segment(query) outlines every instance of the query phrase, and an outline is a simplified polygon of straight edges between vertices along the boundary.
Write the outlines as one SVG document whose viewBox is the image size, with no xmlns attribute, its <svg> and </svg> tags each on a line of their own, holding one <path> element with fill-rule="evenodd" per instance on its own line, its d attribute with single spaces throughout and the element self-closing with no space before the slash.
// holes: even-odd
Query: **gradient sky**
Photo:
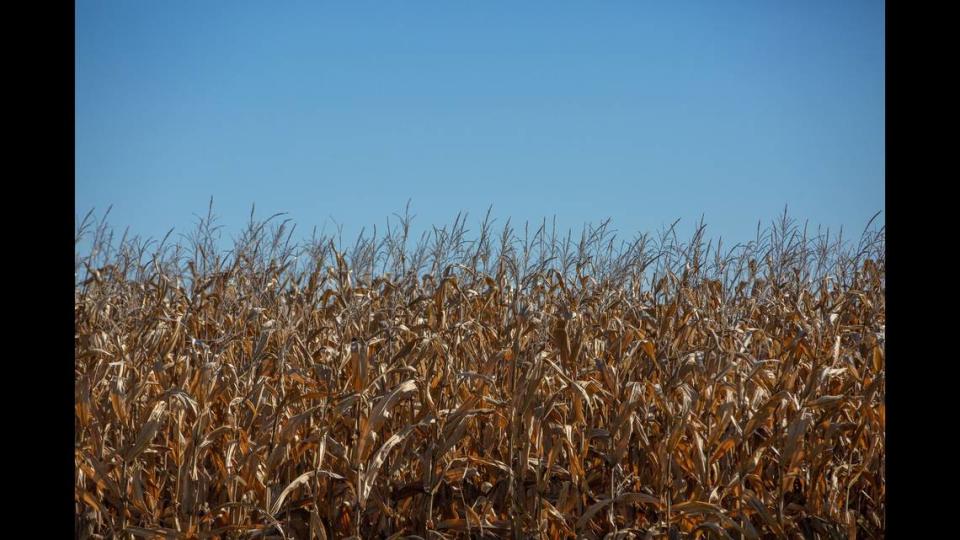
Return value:
<svg viewBox="0 0 960 540">
<path fill-rule="evenodd" d="M 884 209 L 884 5 L 882 1 L 700 2 L 131 2 L 78 0 L 76 11 L 76 213 L 113 206 L 109 222 L 137 234 L 159 237 L 172 227 L 186 233 L 211 197 L 228 235 L 243 226 L 254 202 L 260 217 L 287 211 L 300 231 L 343 224 L 345 237 L 374 224 L 380 227 L 409 200 L 419 226 L 449 223 L 459 210 L 469 211 L 473 229 L 491 203 L 500 224 L 555 216 L 562 229 L 610 218 L 623 237 L 657 229 L 679 218 L 689 228 L 703 213 L 711 235 L 735 241 L 752 239 L 758 219 L 768 223 L 788 205 L 791 216 L 858 234 L 873 214 Z"/>
</svg>

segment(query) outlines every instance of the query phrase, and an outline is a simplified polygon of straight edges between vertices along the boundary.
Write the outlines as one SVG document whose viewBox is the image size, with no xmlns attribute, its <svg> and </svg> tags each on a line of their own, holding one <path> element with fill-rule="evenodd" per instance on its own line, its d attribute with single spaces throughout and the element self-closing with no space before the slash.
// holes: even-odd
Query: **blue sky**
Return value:
<svg viewBox="0 0 960 540">
<path fill-rule="evenodd" d="M 734 241 L 751 239 L 758 220 L 770 221 L 788 204 L 793 217 L 858 233 L 875 212 L 884 210 L 884 3 L 863 1 L 711 2 L 132 2 L 78 0 L 76 11 L 76 213 L 113 206 L 109 222 L 145 236 L 161 236 L 171 227 L 186 233 L 211 197 L 228 235 L 243 226 L 254 202 L 259 217 L 286 211 L 302 231 L 342 223 L 346 237 L 374 224 L 380 227 L 409 200 L 419 226 L 450 223 L 459 210 L 468 211 L 475 226 L 490 204 L 500 224 L 556 216 L 558 226 L 574 228 L 609 217 L 622 236 L 657 229 L 679 218 L 688 229 L 703 214 L 710 234 Z"/>
</svg>

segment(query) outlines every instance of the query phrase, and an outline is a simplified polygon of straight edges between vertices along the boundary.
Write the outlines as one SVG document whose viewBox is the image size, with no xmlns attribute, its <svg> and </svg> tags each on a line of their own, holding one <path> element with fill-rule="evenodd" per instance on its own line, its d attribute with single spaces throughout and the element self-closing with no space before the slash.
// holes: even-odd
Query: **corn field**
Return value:
<svg viewBox="0 0 960 540">
<path fill-rule="evenodd" d="M 689 239 L 679 239 L 675 227 L 621 241 L 607 222 L 562 236 L 548 222 L 517 230 L 508 223 L 495 230 L 489 212 L 473 233 L 464 218 L 412 238 L 409 213 L 348 245 L 325 235 L 294 243 L 294 228 L 278 216 L 250 222 L 227 250 L 211 210 L 190 234 L 173 241 L 116 240 L 105 220 L 78 223 L 75 290 L 75 497 L 77 538 L 550 538 L 626 539 L 631 538 L 883 538 L 885 507 L 884 385 L 885 265 L 884 228 L 871 224 L 852 242 L 784 217 L 757 231 L 756 239 L 731 247 L 707 239 L 702 223 Z"/>
</svg>

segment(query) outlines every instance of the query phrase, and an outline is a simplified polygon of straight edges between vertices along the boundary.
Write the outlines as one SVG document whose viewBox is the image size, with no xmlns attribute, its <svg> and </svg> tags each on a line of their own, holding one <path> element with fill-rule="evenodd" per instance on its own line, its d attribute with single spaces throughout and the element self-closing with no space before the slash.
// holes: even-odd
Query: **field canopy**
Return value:
<svg viewBox="0 0 960 540">
<path fill-rule="evenodd" d="M 608 221 L 566 235 L 547 225 L 494 228 L 489 212 L 474 234 L 460 215 L 453 224 L 411 239 L 409 212 L 383 233 L 362 234 L 348 246 L 329 236 L 294 244 L 292 225 L 276 216 L 251 223 L 225 250 L 212 208 L 190 235 L 156 241 L 114 236 L 106 221 L 87 216 L 78 224 L 75 284 L 76 499 L 78 535 L 197 538 L 486 537 L 621 538 L 676 535 L 729 538 L 883 536 L 885 508 L 885 231 L 872 220 L 855 241 L 803 226 L 785 215 L 750 241 L 730 246 L 708 239 L 702 222 L 689 240 L 678 239 L 674 227 L 620 241 Z"/>
</svg>

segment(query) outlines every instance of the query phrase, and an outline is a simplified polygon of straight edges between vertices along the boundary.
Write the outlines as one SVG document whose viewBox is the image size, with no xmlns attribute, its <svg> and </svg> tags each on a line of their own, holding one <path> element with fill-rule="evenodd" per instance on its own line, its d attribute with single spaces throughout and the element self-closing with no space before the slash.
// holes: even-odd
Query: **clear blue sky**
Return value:
<svg viewBox="0 0 960 540">
<path fill-rule="evenodd" d="M 491 203 L 496 217 L 522 222 L 556 215 L 559 226 L 576 228 L 609 217 L 622 235 L 656 229 L 680 217 L 688 227 L 704 213 L 710 232 L 732 241 L 751 239 L 758 220 L 770 221 L 788 204 L 791 216 L 858 233 L 875 212 L 884 210 L 884 5 L 882 1 L 700 2 L 134 2 L 78 0 L 76 11 L 76 213 L 113 206 L 109 222 L 146 236 L 161 236 L 171 227 L 186 233 L 211 196 L 228 234 L 242 227 L 254 202 L 259 217 L 286 211 L 302 231 L 342 223 L 346 235 L 384 221 L 410 199 L 420 226 L 451 222 L 458 210 L 469 211 L 474 226 Z"/>
</svg>

